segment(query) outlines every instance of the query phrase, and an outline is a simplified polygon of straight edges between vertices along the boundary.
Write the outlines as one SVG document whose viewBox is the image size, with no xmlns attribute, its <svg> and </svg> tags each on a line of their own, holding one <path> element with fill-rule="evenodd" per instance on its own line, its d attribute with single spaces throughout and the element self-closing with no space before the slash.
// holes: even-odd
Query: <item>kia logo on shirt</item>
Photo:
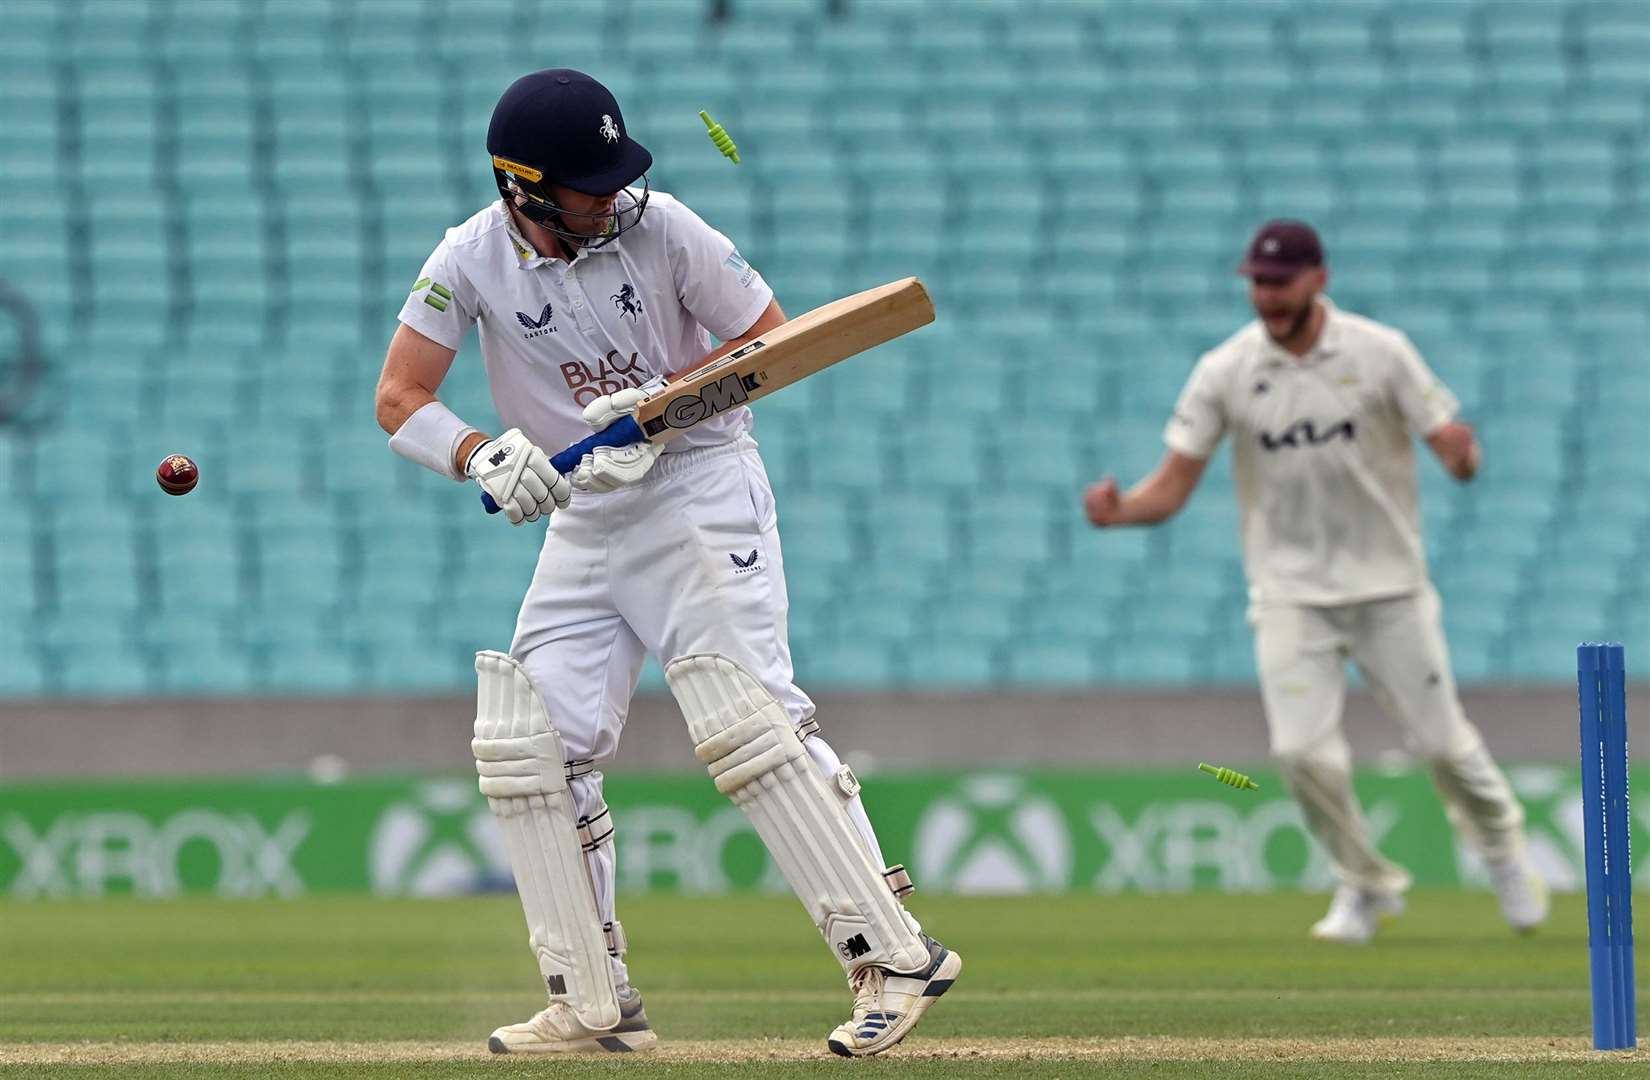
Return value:
<svg viewBox="0 0 1650 1080">
<path fill-rule="evenodd" d="M 1303 420 L 1293 423 L 1278 436 L 1264 431 L 1259 434 L 1259 441 L 1266 451 L 1275 451 L 1285 448 L 1297 448 L 1304 445 L 1321 446 L 1343 437 L 1349 442 L 1355 440 L 1355 427 L 1353 419 L 1347 419 L 1320 433 L 1311 420 Z"/>
</svg>

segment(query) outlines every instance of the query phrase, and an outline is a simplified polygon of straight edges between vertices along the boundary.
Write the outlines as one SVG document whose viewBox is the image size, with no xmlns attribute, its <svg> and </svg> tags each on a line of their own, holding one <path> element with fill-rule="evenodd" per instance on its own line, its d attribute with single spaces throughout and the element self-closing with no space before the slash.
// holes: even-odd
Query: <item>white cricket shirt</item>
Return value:
<svg viewBox="0 0 1650 1080">
<path fill-rule="evenodd" d="M 1326 318 L 1318 344 L 1300 359 L 1273 343 L 1258 319 L 1200 358 L 1164 431 L 1169 449 L 1200 460 L 1211 456 L 1223 434 L 1232 434 L 1245 567 L 1252 601 L 1317 605 L 1341 604 L 1416 591 L 1428 583 L 1412 439 L 1429 435 L 1457 415 L 1458 403 L 1401 331 L 1338 309 L 1323 296 Z"/>
<path fill-rule="evenodd" d="M 771 301 L 773 291 L 727 239 L 672 196 L 654 190 L 639 222 L 606 246 L 581 250 L 572 262 L 539 256 L 519 233 L 500 199 L 449 231 L 425 263 L 398 319 L 441 345 L 457 350 L 471 325 L 478 325 L 482 357 L 496 410 L 505 428 L 517 427 L 550 455 L 592 433 L 581 412 L 595 398 L 697 364 L 712 350 L 711 334 L 724 341 L 747 332 Z M 743 406 L 707 420 L 670 442 L 669 451 L 725 443 L 750 429 L 750 411 Z"/>
</svg>

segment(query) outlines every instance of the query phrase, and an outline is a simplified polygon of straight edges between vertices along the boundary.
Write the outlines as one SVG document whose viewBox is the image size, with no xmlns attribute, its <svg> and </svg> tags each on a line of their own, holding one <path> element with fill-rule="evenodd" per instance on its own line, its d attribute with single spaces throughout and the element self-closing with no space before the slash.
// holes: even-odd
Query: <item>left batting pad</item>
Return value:
<svg viewBox="0 0 1650 1080">
<path fill-rule="evenodd" d="M 621 1019 L 606 940 L 598 913 L 560 739 L 530 678 L 516 661 L 503 653 L 485 651 L 477 653 L 478 697 L 473 747 L 482 793 L 486 795 L 503 834 L 530 934 L 530 943 L 551 999 L 569 1005 L 588 1029 L 611 1030 Z"/>
</svg>

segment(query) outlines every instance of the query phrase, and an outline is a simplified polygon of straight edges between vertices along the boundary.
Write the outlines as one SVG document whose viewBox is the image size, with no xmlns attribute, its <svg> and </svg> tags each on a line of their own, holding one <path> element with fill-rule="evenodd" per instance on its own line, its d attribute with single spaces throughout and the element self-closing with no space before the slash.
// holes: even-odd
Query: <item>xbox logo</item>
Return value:
<svg viewBox="0 0 1650 1080">
<path fill-rule="evenodd" d="M 455 780 L 420 784 L 410 800 L 392 804 L 381 814 L 372 831 L 369 849 L 369 872 L 373 892 L 389 895 L 442 896 L 469 893 L 511 882 L 509 863 L 486 802 L 470 784 Z"/>
<path fill-rule="evenodd" d="M 1046 797 L 1026 794 L 1022 777 L 986 774 L 963 778 L 956 793 L 936 800 L 919 819 L 915 833 L 917 879 L 930 883 L 935 892 L 984 893 L 1018 893 L 1065 890 L 1071 883 L 1073 852 L 1067 823 L 1056 805 Z"/>
</svg>

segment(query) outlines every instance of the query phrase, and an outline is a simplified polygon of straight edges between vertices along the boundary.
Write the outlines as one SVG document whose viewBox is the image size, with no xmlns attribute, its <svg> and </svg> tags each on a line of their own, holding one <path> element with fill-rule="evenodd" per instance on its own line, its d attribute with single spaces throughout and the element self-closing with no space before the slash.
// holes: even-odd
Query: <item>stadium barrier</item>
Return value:
<svg viewBox="0 0 1650 1080">
<path fill-rule="evenodd" d="M 166 782 L 36 782 L 0 786 L 0 894 L 18 898 L 181 895 L 276 896 L 346 892 L 392 895 L 451 895 L 510 888 L 509 870 L 490 815 L 470 776 L 446 775 L 354 777 L 329 784 L 297 776 Z M 1231 792 L 1196 772 L 1009 770 L 879 773 L 866 784 L 866 797 L 887 857 L 908 863 L 921 891 L 953 893 L 1257 891 L 1329 888 L 1331 883 L 1321 852 L 1309 843 L 1296 808 L 1273 773 L 1256 770 L 1260 792 Z M 609 778 L 606 792 L 619 827 L 618 884 L 626 892 L 784 891 L 784 884 L 745 819 L 698 774 L 651 774 Z M 1422 887 L 1482 887 L 1488 882 L 1476 857 L 1458 845 L 1424 771 L 1360 772 L 1356 786 L 1382 850 L 1411 870 Z M 1527 807 L 1532 854 L 1556 890 L 1579 890 L 1585 880 L 1578 769 L 1545 765 L 1513 767 L 1509 776 Z"/>
</svg>

